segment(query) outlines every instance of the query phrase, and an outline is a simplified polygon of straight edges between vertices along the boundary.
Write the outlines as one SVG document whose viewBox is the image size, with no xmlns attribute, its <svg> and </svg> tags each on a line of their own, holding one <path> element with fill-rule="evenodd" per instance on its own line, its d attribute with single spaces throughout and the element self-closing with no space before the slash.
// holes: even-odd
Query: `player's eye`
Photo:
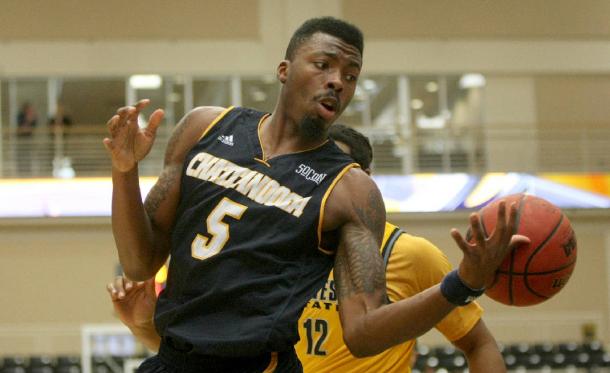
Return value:
<svg viewBox="0 0 610 373">
<path fill-rule="evenodd" d="M 328 67 L 328 63 L 325 61 L 318 61 L 314 62 L 314 64 L 317 68 L 322 70 Z"/>
</svg>

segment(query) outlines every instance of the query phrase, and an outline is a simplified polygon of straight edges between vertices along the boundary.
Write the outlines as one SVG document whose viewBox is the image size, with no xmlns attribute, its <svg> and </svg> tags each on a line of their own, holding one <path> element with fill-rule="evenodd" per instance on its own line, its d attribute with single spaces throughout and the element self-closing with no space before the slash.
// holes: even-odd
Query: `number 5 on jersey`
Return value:
<svg viewBox="0 0 610 373">
<path fill-rule="evenodd" d="M 247 207 L 230 199 L 225 197 L 219 202 L 206 219 L 207 231 L 211 238 L 198 233 L 191 245 L 192 256 L 197 259 L 204 260 L 213 256 L 221 251 L 230 237 L 229 225 L 223 221 L 224 217 L 228 216 L 233 218 L 239 220 Z"/>
</svg>

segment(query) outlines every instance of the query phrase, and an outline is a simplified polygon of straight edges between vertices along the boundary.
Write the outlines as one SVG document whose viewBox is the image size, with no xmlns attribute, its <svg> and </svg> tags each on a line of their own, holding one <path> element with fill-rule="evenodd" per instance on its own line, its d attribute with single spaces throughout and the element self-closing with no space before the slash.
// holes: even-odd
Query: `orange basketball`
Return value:
<svg viewBox="0 0 610 373">
<path fill-rule="evenodd" d="M 541 198 L 525 194 L 513 194 L 500 199 L 507 201 L 507 211 L 512 202 L 517 202 L 517 226 L 514 233 L 527 236 L 531 240 L 530 244 L 515 249 L 505 258 L 498 270 L 494 284 L 485 291 L 490 298 L 504 304 L 518 306 L 527 306 L 540 303 L 550 298 L 560 291 L 568 281 L 576 264 L 577 254 L 577 244 L 575 234 L 567 217 L 557 206 Z M 495 229 L 499 200 L 486 206 L 480 210 L 484 231 L 487 236 Z"/>
</svg>

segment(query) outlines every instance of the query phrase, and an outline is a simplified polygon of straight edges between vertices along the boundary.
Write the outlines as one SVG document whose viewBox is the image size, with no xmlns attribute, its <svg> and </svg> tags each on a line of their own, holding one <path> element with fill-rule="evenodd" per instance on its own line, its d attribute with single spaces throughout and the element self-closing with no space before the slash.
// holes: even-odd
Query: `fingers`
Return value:
<svg viewBox="0 0 610 373">
<path fill-rule="evenodd" d="M 515 234 L 516 234 L 517 228 L 518 211 L 516 202 L 512 202 L 509 208 L 509 217 L 506 231 L 507 235 L 511 236 Z"/>
<path fill-rule="evenodd" d="M 128 279 L 122 276 L 117 276 L 113 282 L 107 284 L 106 288 L 111 297 L 112 301 L 118 301 L 124 299 L 132 290 L 141 288 L 144 286 L 144 282 L 135 282 Z"/>
<path fill-rule="evenodd" d="M 525 245 L 529 245 L 532 241 L 526 236 L 515 234 L 516 235 L 512 235 L 508 247 L 509 245 L 509 251 L 516 249 Z"/>
<path fill-rule="evenodd" d="M 138 112 L 139 112 L 151 103 L 149 99 L 143 99 L 139 101 L 134 105 L 134 106 Z"/>
<path fill-rule="evenodd" d="M 142 282 L 142 284 L 144 287 L 144 291 L 145 291 L 147 295 L 151 296 L 152 299 L 156 298 L 155 285 L 155 281 L 154 277 L 146 281 Z"/>
<path fill-rule="evenodd" d="M 467 241 L 463 238 L 461 234 L 456 228 L 452 229 L 450 233 L 452 237 L 458 246 L 462 251 L 462 252 L 467 253 L 469 250 L 469 245 Z"/>
<path fill-rule="evenodd" d="M 109 153 L 112 153 L 114 146 L 112 140 L 108 138 L 104 138 L 103 140 L 103 144 L 105 148 L 106 148 Z"/>
<path fill-rule="evenodd" d="M 474 242 L 477 246 L 481 247 L 485 247 L 486 243 L 485 242 L 486 238 L 482 227 L 479 213 L 472 213 L 469 218 L 470 224 L 470 228 Z"/>
<path fill-rule="evenodd" d="M 125 124 L 127 123 L 132 124 L 137 124 L 137 120 L 138 116 L 142 110 L 150 104 L 150 99 L 144 99 L 139 101 L 135 104 L 131 106 L 126 106 L 122 107 L 117 110 L 116 116 L 118 116 L 117 124 Z"/>
<path fill-rule="evenodd" d="M 164 111 L 161 109 L 157 109 L 150 115 L 147 127 L 147 132 L 148 130 L 151 134 L 155 134 L 157 129 L 162 121 L 164 117 Z"/>
</svg>

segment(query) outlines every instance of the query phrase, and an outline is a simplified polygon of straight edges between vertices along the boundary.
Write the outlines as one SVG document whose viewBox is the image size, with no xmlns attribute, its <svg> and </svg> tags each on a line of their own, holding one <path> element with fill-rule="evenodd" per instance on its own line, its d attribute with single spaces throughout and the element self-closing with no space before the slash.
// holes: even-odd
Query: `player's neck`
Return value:
<svg viewBox="0 0 610 373">
<path fill-rule="evenodd" d="M 259 128 L 259 137 L 261 141 L 261 145 L 264 150 L 266 159 L 286 154 L 300 152 L 315 148 L 327 141 L 325 135 L 317 139 L 310 139 L 303 136 L 299 123 L 276 111 L 270 116 L 265 119 Z"/>
</svg>

